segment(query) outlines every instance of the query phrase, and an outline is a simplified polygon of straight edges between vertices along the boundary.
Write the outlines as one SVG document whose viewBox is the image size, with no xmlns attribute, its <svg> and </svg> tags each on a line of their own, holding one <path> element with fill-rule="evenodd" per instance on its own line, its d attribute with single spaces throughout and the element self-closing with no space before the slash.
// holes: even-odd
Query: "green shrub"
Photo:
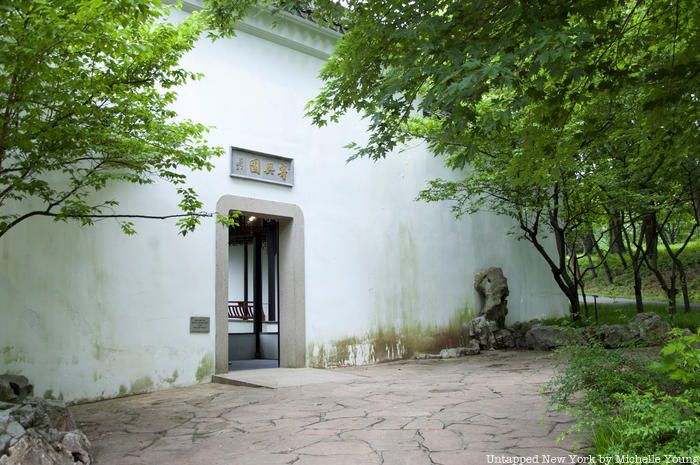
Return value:
<svg viewBox="0 0 700 465">
<path fill-rule="evenodd" d="M 671 334 L 672 338 L 667 345 L 663 347 L 660 358 L 653 366 L 660 371 L 667 374 L 670 379 L 677 381 L 687 387 L 694 388 L 700 388 L 700 329 L 695 334 L 683 335 L 682 331 L 678 329 L 674 329 Z"/>
<path fill-rule="evenodd" d="M 599 455 L 653 455 L 661 458 L 661 463 L 666 463 L 667 456 L 684 457 L 700 457 L 700 333 L 685 336 L 680 330 L 673 330 L 671 339 L 654 360 L 643 356 L 644 352 L 618 351 L 606 350 L 598 344 L 571 346 L 559 351 L 565 357 L 566 365 L 545 387 L 550 397 L 550 404 L 554 409 L 572 412 L 576 419 L 575 430 L 590 433 L 593 452 Z"/>
<path fill-rule="evenodd" d="M 574 345 L 566 347 L 557 352 L 565 358 L 565 368 L 544 386 L 550 394 L 550 404 L 560 411 L 580 407 L 587 411 L 608 408 L 616 403 L 616 394 L 649 390 L 660 383 L 659 373 L 651 368 L 648 363 L 641 358 L 621 351 L 607 350 L 596 341 L 590 345 Z"/>
<path fill-rule="evenodd" d="M 598 455 L 651 455 L 661 457 L 668 455 L 684 457 L 700 455 L 700 390 L 688 390 L 676 396 L 663 392 L 653 391 L 620 394 L 616 395 L 617 409 L 613 414 L 608 413 L 603 421 L 596 425 L 597 431 L 593 438 L 593 445 Z"/>
</svg>

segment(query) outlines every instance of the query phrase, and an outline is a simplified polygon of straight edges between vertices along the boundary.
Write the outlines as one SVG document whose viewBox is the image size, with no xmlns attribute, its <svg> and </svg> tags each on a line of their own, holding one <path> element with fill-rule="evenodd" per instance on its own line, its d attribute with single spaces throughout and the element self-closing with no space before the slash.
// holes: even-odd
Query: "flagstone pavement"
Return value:
<svg viewBox="0 0 700 465">
<path fill-rule="evenodd" d="M 394 362 L 339 370 L 356 376 L 355 380 L 273 389 L 207 384 L 75 406 L 71 408 L 73 415 L 93 443 L 97 465 L 270 465 L 285 464 L 308 465 L 362 465 L 366 464 L 403 465 L 478 465 L 490 463 L 512 463 L 514 457 L 530 458 L 538 463 L 576 463 L 570 452 L 578 447 L 573 436 L 558 443 L 557 439 L 571 424 L 571 419 L 559 414 L 546 413 L 546 400 L 540 393 L 541 385 L 555 373 L 555 364 L 548 354 L 536 352 L 493 352 L 457 359 Z"/>
</svg>

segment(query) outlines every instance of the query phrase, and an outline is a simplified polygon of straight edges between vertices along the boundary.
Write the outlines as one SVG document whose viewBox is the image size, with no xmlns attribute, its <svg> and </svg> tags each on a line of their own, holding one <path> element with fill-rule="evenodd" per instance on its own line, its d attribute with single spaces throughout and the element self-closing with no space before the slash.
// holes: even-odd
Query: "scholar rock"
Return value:
<svg viewBox="0 0 700 465">
<path fill-rule="evenodd" d="M 635 333 L 628 325 L 614 324 L 612 325 L 601 325 L 595 329 L 595 336 L 605 348 L 618 348 L 628 346 L 634 342 L 637 338 Z"/>
<path fill-rule="evenodd" d="M 480 316 L 466 323 L 466 334 L 468 340 L 475 339 L 478 343 L 481 350 L 490 350 L 496 348 L 496 340 L 494 333 L 498 330 L 496 322 L 489 320 L 484 316 Z"/>
<path fill-rule="evenodd" d="M 526 339 L 528 348 L 534 350 L 552 350 L 568 344 L 576 342 L 577 338 L 569 329 L 556 326 L 548 326 L 540 324 L 536 324 L 526 333 Z"/>
<path fill-rule="evenodd" d="M 23 436 L 26 432 L 25 428 L 17 421 L 12 417 L 8 422 L 6 427 L 5 432 L 10 438 L 10 444 L 13 444 Z"/>
<path fill-rule="evenodd" d="M 33 385 L 29 383 L 28 379 L 25 376 L 17 375 L 4 374 L 0 376 L 0 401 L 21 401 L 33 395 Z"/>
<path fill-rule="evenodd" d="M 481 352 L 479 342 L 475 339 L 471 339 L 466 347 L 448 348 L 441 350 L 440 354 L 440 358 L 452 358 L 468 356 L 473 355 L 477 355 Z"/>
<path fill-rule="evenodd" d="M 434 354 L 420 353 L 421 352 L 414 354 L 414 359 L 418 360 L 437 359 L 441 358 L 442 357 L 438 354 Z"/>
<path fill-rule="evenodd" d="M 23 392 L 21 387 L 19 392 L 13 388 L 14 402 L 10 403 L 0 401 L 0 465 L 73 465 L 77 463 L 85 465 L 91 464 L 89 440 L 76 426 L 70 413 L 61 401 L 51 401 L 35 398 L 18 399 Z M 21 386 L 23 381 L 5 377 L 7 387 L 13 383 Z"/>
<path fill-rule="evenodd" d="M 91 464 L 91 458 L 89 452 L 91 445 L 88 439 L 82 431 L 78 430 L 70 431 L 64 434 L 61 443 L 62 448 L 72 456 L 75 462 L 78 462 L 87 465 Z"/>
<path fill-rule="evenodd" d="M 479 341 L 475 340 L 476 339 L 471 339 L 466 347 L 462 347 L 458 348 L 460 355 L 463 356 L 477 355 L 480 354 L 480 346 Z"/>
<path fill-rule="evenodd" d="M 640 340 L 647 345 L 654 345 L 662 343 L 671 329 L 671 325 L 662 319 L 658 314 L 651 312 L 638 313 L 634 320 L 628 324 L 630 329 L 638 334 Z"/>
<path fill-rule="evenodd" d="M 505 319 L 508 312 L 507 305 L 507 299 L 509 292 L 507 281 L 503 273 L 501 268 L 492 267 L 475 274 L 474 284 L 475 288 L 483 300 L 483 306 L 479 314 L 485 316 L 488 320 L 496 322 L 497 328 L 502 330 L 505 326 Z"/>
<path fill-rule="evenodd" d="M 449 348 L 447 349 L 442 349 L 440 352 L 440 358 L 455 358 L 459 356 L 456 348 Z"/>
<path fill-rule="evenodd" d="M 510 349 L 515 348 L 515 341 L 513 337 L 512 332 L 508 329 L 501 329 L 494 332 L 495 344 L 495 348 L 500 349 Z"/>
<path fill-rule="evenodd" d="M 43 437 L 35 431 L 31 430 L 14 444 L 8 451 L 8 454 L 0 457 L 0 465 L 74 465 L 73 456 L 67 451 L 54 447 Z"/>
<path fill-rule="evenodd" d="M 532 320 L 525 322 L 517 322 L 509 327 L 515 348 L 520 349 L 528 349 L 527 339 L 526 336 L 528 332 L 535 324 L 539 324 L 541 322 L 538 320 Z"/>
</svg>

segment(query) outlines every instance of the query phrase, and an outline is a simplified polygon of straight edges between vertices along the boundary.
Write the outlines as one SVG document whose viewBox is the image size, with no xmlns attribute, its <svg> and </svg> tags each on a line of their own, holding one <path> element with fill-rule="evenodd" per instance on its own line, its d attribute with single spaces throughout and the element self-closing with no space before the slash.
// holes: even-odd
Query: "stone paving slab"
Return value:
<svg viewBox="0 0 700 465">
<path fill-rule="evenodd" d="M 274 389 L 284 387 L 302 386 L 306 385 L 326 383 L 331 382 L 340 383 L 356 381 L 358 377 L 355 375 L 341 372 L 337 370 L 328 370 L 309 368 L 271 368 L 267 369 L 236 370 L 225 374 L 213 375 L 212 381 L 218 383 L 254 387 L 262 387 Z"/>
<path fill-rule="evenodd" d="M 545 455 L 568 457 L 576 446 L 572 437 L 558 443 L 557 437 L 570 426 L 571 418 L 546 412 L 546 401 L 539 393 L 540 385 L 554 374 L 554 363 L 547 354 L 532 352 L 488 352 L 478 356 L 447 360 L 408 361 L 332 370 L 327 373 L 350 377 L 323 383 L 265 389 L 217 384 L 207 384 L 71 407 L 73 415 L 93 443 L 98 465 L 278 465 L 285 464 L 360 465 L 364 464 L 403 465 L 480 465 L 520 457 L 537 457 L 541 464 Z"/>
</svg>

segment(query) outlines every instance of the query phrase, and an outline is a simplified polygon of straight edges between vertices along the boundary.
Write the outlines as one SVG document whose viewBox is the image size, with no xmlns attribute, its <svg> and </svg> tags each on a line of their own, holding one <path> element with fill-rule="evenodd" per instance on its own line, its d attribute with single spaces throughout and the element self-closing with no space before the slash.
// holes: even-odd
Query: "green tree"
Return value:
<svg viewBox="0 0 700 465">
<path fill-rule="evenodd" d="M 175 88 L 199 76 L 179 66 L 179 59 L 193 47 L 202 30 L 202 24 L 197 14 L 176 25 L 165 20 L 168 10 L 159 0 L 0 0 L 0 199 L 0 237 L 21 222 L 36 216 L 47 216 L 59 220 L 77 220 L 87 225 L 100 218 L 116 217 L 126 233 L 134 233 L 129 217 L 163 218 L 176 216 L 181 234 L 191 231 L 200 221 L 202 203 L 186 184 L 186 170 L 211 169 L 211 158 L 222 153 L 222 149 L 208 146 L 203 138 L 208 128 L 191 121 L 179 119 L 171 107 L 176 97 Z M 101 196 L 99 192 L 108 186 L 122 183 L 147 184 L 159 180 L 173 184 L 181 198 L 179 206 L 183 213 L 161 217 L 118 212 L 118 200 Z"/>
<path fill-rule="evenodd" d="M 578 290 L 582 273 L 571 258 L 592 224 L 604 216 L 621 216 L 622 205 L 614 206 L 613 200 L 641 198 L 644 192 L 633 192 L 634 185 L 616 186 L 614 168 L 617 150 L 627 150 L 621 142 L 634 137 L 644 139 L 636 161 L 644 172 L 652 172 L 658 156 L 673 159 L 686 158 L 685 173 L 677 172 L 672 176 L 688 178 L 687 196 L 697 204 L 697 191 L 698 104 L 700 41 L 700 5 L 693 1 L 647 2 L 640 0 L 595 0 L 548 2 L 444 0 L 375 0 L 346 0 L 342 18 L 348 28 L 320 75 L 326 84 L 309 107 L 309 115 L 318 126 L 332 122 L 348 111 L 357 111 L 368 119 L 368 143 L 353 145 L 355 157 L 381 158 L 411 139 L 424 139 L 435 154 L 443 156 L 447 165 L 464 175 L 457 183 L 436 179 L 422 195 L 427 200 L 455 199 L 457 212 L 486 209 L 512 217 L 521 236 L 532 243 L 552 269 L 553 277 L 569 300 L 574 318 L 579 315 Z M 641 218 L 640 203 L 627 202 L 625 217 Z M 321 17 L 333 17 L 328 2 L 315 2 Z M 629 106 L 627 125 L 617 115 L 619 106 Z M 555 251 L 543 245 L 546 235 L 554 238 Z M 217 0 L 221 13 L 235 1 Z M 654 150 L 661 150 L 657 157 L 647 157 Z"/>
</svg>

